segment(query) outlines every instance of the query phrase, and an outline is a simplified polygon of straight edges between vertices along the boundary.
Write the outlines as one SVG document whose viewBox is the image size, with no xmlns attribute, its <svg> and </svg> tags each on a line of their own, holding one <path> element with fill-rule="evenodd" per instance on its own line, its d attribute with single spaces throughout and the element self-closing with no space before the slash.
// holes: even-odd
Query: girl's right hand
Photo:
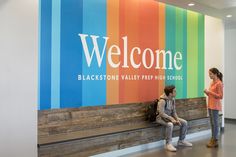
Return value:
<svg viewBox="0 0 236 157">
<path fill-rule="evenodd" d="M 205 88 L 204 92 L 207 96 L 209 92 L 207 89 L 206 90 Z"/>
</svg>

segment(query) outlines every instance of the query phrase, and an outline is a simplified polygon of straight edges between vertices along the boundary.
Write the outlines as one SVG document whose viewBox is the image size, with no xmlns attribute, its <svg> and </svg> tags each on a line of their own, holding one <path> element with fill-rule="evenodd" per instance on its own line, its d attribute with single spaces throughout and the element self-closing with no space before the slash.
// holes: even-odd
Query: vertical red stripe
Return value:
<svg viewBox="0 0 236 157">
<path fill-rule="evenodd" d="M 139 1 L 135 0 L 121 0 L 120 3 L 120 47 L 122 51 L 121 60 L 120 75 L 126 76 L 125 75 L 129 76 L 138 75 L 138 70 L 133 68 L 130 64 L 130 52 L 133 47 L 137 47 L 138 46 L 139 28 L 139 19 L 138 15 L 139 7 Z M 120 84 L 119 82 L 120 92 L 119 90 L 120 103 L 124 103 L 135 102 L 139 101 L 139 96 L 137 90 L 138 92 L 139 81 L 137 80 L 122 80 L 122 78 L 120 78 Z M 128 40 L 128 44 L 127 42 L 128 48 L 127 57 L 127 61 L 129 68 L 121 68 L 124 63 L 123 59 L 124 57 L 124 46 L 122 37 L 124 37 L 127 36 Z M 135 59 L 139 60 L 139 56 Z"/>
<path fill-rule="evenodd" d="M 156 50 L 164 50 L 165 46 L 165 5 L 152 0 L 120 0 L 119 15 L 119 44 L 122 51 L 120 57 L 121 64 L 119 68 L 119 74 L 131 76 L 138 75 L 140 76 L 139 80 L 123 80 L 120 76 L 119 84 L 119 103 L 137 102 L 151 100 L 160 96 L 163 92 L 164 84 L 165 80 L 156 80 L 153 77 L 152 80 L 147 80 L 147 78 L 141 78 L 146 75 L 155 77 L 159 75 L 164 76 L 165 72 L 164 70 L 156 69 L 155 68 L 157 61 L 162 66 L 163 61 L 161 56 L 159 61 L 156 60 Z M 154 56 L 154 62 L 151 68 L 149 69 L 144 68 L 142 57 L 143 53 L 146 48 L 150 48 Z M 135 63 L 142 63 L 139 69 L 133 68 L 130 62 L 130 56 L 131 50 L 135 47 L 141 48 L 141 54 L 137 54 L 137 50 L 134 54 L 134 59 Z M 127 62 L 129 67 L 127 68 L 122 67 L 124 63 L 124 42 L 122 38 L 127 36 L 128 40 Z M 146 55 L 146 61 L 147 65 L 150 65 L 151 61 L 150 55 L 148 52 Z"/>
<path fill-rule="evenodd" d="M 139 33 L 139 47 L 141 48 L 143 57 L 144 51 L 147 47 L 148 48 L 150 49 L 152 54 L 153 54 L 153 64 L 151 68 L 147 70 L 142 64 L 139 70 L 139 73 L 141 77 L 141 80 L 139 80 L 140 87 L 139 90 L 139 101 L 143 101 L 152 100 L 156 98 L 157 98 L 158 92 L 158 80 L 155 80 L 155 76 L 159 75 L 158 74 L 158 69 L 155 69 L 156 63 L 156 52 L 155 52 L 158 48 L 158 4 L 156 1 L 148 0 L 140 0 L 139 17 L 139 23 L 138 25 L 140 26 Z M 150 51 L 147 52 L 145 56 L 147 65 L 151 65 L 151 58 Z"/>
<path fill-rule="evenodd" d="M 159 50 L 165 50 L 165 4 L 161 3 L 158 3 L 158 13 L 159 17 L 158 22 L 159 20 L 158 25 L 158 32 L 159 32 L 158 34 L 159 42 L 158 46 L 159 44 Z M 163 93 L 163 91 L 165 84 L 165 80 L 161 80 L 163 81 L 159 81 L 159 86 L 158 90 L 159 96 Z M 165 76 L 165 71 L 163 70 L 159 70 L 159 75 L 161 76 Z M 159 61 L 161 66 L 162 64 L 163 66 L 163 61 L 161 56 Z"/>
</svg>

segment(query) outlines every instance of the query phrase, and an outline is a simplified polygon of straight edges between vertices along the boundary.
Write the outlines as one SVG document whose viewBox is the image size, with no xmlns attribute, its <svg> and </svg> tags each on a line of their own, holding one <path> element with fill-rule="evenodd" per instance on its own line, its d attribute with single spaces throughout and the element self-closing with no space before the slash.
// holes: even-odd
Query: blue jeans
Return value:
<svg viewBox="0 0 236 157">
<path fill-rule="evenodd" d="M 208 109 L 209 113 L 211 126 L 212 136 L 213 139 L 218 139 L 219 129 L 219 110 L 216 110 Z"/>
<path fill-rule="evenodd" d="M 171 122 L 166 122 L 161 119 L 157 119 L 156 122 L 164 126 L 165 128 L 165 136 L 166 144 L 171 144 L 172 140 L 172 136 L 174 124 Z M 185 139 L 187 132 L 187 128 L 188 126 L 187 121 L 181 118 L 178 118 L 178 120 L 179 120 L 181 124 L 180 128 L 179 141 L 181 141 Z"/>
</svg>

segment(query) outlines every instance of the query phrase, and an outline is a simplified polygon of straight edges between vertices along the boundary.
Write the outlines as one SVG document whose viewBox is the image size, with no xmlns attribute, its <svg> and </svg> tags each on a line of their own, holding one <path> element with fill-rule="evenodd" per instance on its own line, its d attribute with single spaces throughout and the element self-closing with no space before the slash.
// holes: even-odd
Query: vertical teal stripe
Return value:
<svg viewBox="0 0 236 157">
<path fill-rule="evenodd" d="M 52 75 L 51 80 L 52 89 L 51 90 L 51 108 L 60 108 L 60 24 L 61 20 L 60 22 L 61 15 L 60 17 L 61 5 L 61 0 L 52 0 L 52 41 L 52 55 L 51 70 L 52 68 L 51 75 Z"/>
<path fill-rule="evenodd" d="M 188 57 L 187 65 L 188 69 L 187 70 L 188 77 L 187 84 L 188 91 L 187 93 L 187 97 L 190 98 L 197 97 L 198 93 L 198 15 L 196 12 L 188 11 L 187 14 L 187 37 L 188 46 L 187 47 L 187 59 Z"/>
<path fill-rule="evenodd" d="M 176 8 L 176 39 L 175 37 L 176 45 L 176 52 L 181 52 L 179 53 L 183 54 L 183 45 L 184 47 L 183 43 L 184 39 L 182 38 L 184 38 L 183 27 L 184 12 L 186 12 L 185 10 L 178 8 Z M 177 80 L 175 81 L 177 92 L 178 90 L 176 98 L 183 98 L 183 90 L 184 92 L 183 84 L 184 80 Z M 183 74 L 183 61 L 178 61 L 177 64 L 178 65 L 182 64 L 182 69 L 180 70 L 176 70 L 176 76 L 181 76 L 182 78 Z"/>
<path fill-rule="evenodd" d="M 166 5 L 166 32 L 165 30 L 166 38 L 166 51 L 171 51 L 172 55 L 172 65 L 173 69 L 168 69 L 169 65 L 169 57 L 167 54 L 168 57 L 166 57 L 166 65 L 167 69 L 165 70 L 165 74 L 166 78 L 165 83 L 167 85 L 173 85 L 175 84 L 175 80 L 168 80 L 168 77 L 173 76 L 175 75 L 175 71 L 173 61 L 173 57 L 176 51 L 175 50 L 175 35 L 176 19 L 175 10 L 176 8 L 172 6 L 168 5 Z"/>
<path fill-rule="evenodd" d="M 201 97 L 205 95 L 203 93 L 205 81 L 204 80 L 205 77 L 204 72 L 205 67 L 204 64 L 205 57 L 204 56 L 204 49 L 205 51 L 204 42 L 205 44 L 204 35 L 204 15 L 200 14 L 198 16 L 198 81 L 199 83 L 198 88 L 199 86 L 198 91 L 198 97 Z"/>
<path fill-rule="evenodd" d="M 83 1 L 83 33 L 88 35 L 87 39 L 87 43 L 89 51 L 90 55 L 91 54 L 94 46 L 91 39 L 90 35 L 95 35 L 100 37 L 97 39 L 98 47 L 100 51 L 100 56 L 102 56 L 103 46 L 104 48 L 105 40 L 102 38 L 107 36 L 106 32 L 107 24 L 106 18 L 107 16 L 106 0 L 101 0 L 97 1 L 91 0 L 87 0 Z M 83 80 L 82 83 L 82 106 L 90 106 L 105 105 L 106 103 L 106 81 L 102 76 L 102 80 L 93 80 L 95 81 L 87 80 L 89 81 Z M 83 75 L 88 76 L 97 75 L 101 76 L 106 75 L 106 52 L 104 52 L 104 54 L 102 62 L 101 67 L 98 67 L 98 64 L 95 52 L 94 54 L 91 63 L 91 65 L 89 68 L 83 51 L 82 54 L 82 69 Z"/>
</svg>

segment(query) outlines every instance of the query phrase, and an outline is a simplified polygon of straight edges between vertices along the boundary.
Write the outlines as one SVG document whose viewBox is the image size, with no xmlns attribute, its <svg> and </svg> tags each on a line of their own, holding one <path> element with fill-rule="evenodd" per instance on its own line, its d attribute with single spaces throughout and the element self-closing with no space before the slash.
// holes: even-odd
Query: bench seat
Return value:
<svg viewBox="0 0 236 157">
<path fill-rule="evenodd" d="M 38 136 L 38 145 L 39 147 L 38 152 L 40 157 L 55 156 L 87 156 L 120 149 L 147 143 L 158 141 L 163 139 L 164 135 L 163 127 L 155 123 L 152 123 L 145 121 L 145 115 L 146 105 L 150 104 L 150 102 L 146 102 L 142 103 L 138 103 L 101 106 L 97 107 L 86 107 L 70 109 L 59 109 L 39 111 Z M 189 128 L 188 133 L 192 133 L 209 129 L 209 118 L 207 117 L 206 100 L 203 96 L 203 98 L 183 99 L 176 100 L 176 106 L 179 117 L 186 119 L 188 122 Z M 176 136 L 178 127 L 175 127 L 173 136 Z"/>
</svg>

